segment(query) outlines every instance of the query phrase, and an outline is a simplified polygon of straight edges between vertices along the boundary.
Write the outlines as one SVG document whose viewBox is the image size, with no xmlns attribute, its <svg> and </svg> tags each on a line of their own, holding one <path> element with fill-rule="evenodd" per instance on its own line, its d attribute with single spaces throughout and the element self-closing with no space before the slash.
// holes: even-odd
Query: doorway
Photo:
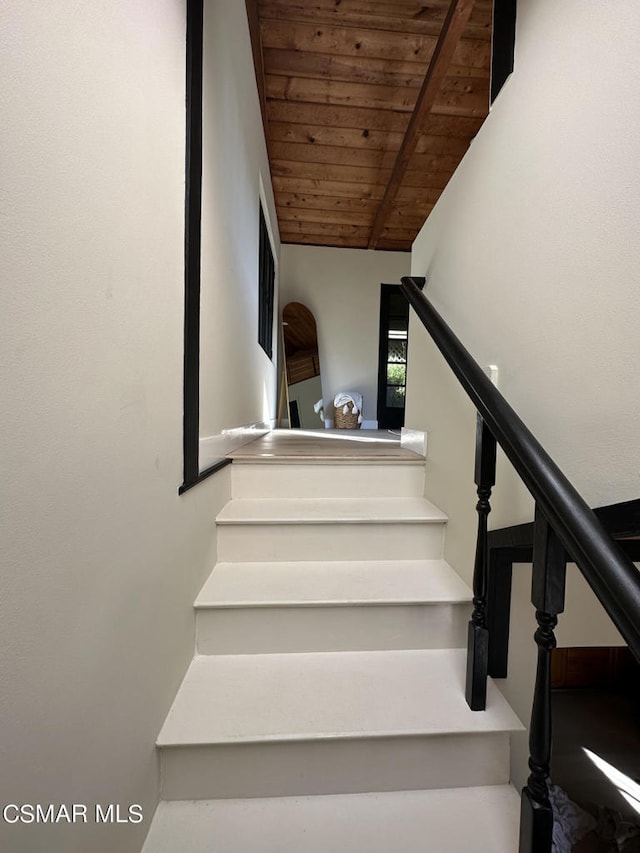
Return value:
<svg viewBox="0 0 640 853">
<path fill-rule="evenodd" d="M 379 429 L 399 429 L 404 425 L 408 339 L 409 305 L 398 285 L 388 284 L 381 284 L 380 308 L 379 355 L 377 416 Z"/>
</svg>

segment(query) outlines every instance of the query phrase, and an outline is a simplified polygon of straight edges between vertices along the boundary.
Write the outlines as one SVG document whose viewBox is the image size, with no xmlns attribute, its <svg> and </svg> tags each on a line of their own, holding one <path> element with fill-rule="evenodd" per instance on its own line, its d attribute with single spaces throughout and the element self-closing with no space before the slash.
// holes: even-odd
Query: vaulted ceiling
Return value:
<svg viewBox="0 0 640 853">
<path fill-rule="evenodd" d="M 246 0 L 259 92 L 282 243 L 409 251 L 414 239 L 488 113 L 493 0 L 265 0 Z"/>
</svg>

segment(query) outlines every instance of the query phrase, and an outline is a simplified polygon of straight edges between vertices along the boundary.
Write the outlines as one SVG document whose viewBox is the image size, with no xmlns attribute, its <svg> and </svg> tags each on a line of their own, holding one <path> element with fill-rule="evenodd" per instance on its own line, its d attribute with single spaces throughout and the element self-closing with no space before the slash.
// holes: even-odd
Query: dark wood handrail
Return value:
<svg viewBox="0 0 640 853">
<path fill-rule="evenodd" d="M 401 289 L 479 413 L 523 481 L 571 557 L 575 562 L 635 656 L 640 660 L 640 572 L 609 536 L 594 513 L 469 353 L 421 291 L 422 279 L 403 276 Z"/>
</svg>

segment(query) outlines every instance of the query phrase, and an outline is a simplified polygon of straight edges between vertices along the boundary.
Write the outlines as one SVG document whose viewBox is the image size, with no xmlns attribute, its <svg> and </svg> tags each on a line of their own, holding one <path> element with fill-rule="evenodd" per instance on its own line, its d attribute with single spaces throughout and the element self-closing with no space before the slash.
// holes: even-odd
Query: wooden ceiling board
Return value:
<svg viewBox="0 0 640 853">
<path fill-rule="evenodd" d="M 268 99 L 358 107 L 373 110 L 384 110 L 391 109 L 412 114 L 419 90 L 415 88 L 350 83 L 313 78 L 288 77 L 266 74 L 265 79 L 265 90 Z M 445 78 L 433 106 L 434 112 L 444 115 L 475 117 L 485 115 L 489 92 L 489 78 Z"/>
<path fill-rule="evenodd" d="M 429 36 L 408 32 L 391 32 L 344 26 L 316 26 L 312 24 L 284 21 L 268 20 L 261 23 L 262 48 L 301 51 L 312 54 L 325 54 L 338 57 L 360 57 L 412 63 L 429 63 L 437 43 L 437 36 Z M 488 70 L 490 59 L 490 42 L 484 39 L 463 38 L 458 42 L 452 58 L 452 65 Z"/>
<path fill-rule="evenodd" d="M 274 0 L 260 0 L 260 14 L 263 20 L 269 19 L 305 22 L 311 22 L 317 25 L 346 25 L 369 29 L 418 33 L 438 37 L 449 5 L 448 1 L 426 5 L 420 0 L 405 3 L 371 2 L 367 0 L 344 0 L 337 4 L 332 0 L 305 3 L 301 0 L 297 2 Z M 469 20 L 468 31 L 470 37 L 490 39 L 492 14 L 491 3 L 477 2 Z"/>
<path fill-rule="evenodd" d="M 294 50 L 278 49 L 266 49 L 264 53 L 265 61 L 270 73 L 286 76 L 340 80 L 347 82 L 360 82 L 378 85 L 405 86 L 420 88 L 429 66 L 428 62 L 413 62 L 368 58 L 359 55 L 351 56 L 334 56 L 316 53 L 302 53 Z M 447 77 L 487 77 L 490 69 L 452 64 L 447 68 Z"/>
<path fill-rule="evenodd" d="M 490 0 L 281 0 L 246 0 L 281 239 L 285 242 L 408 251 L 416 235 L 488 113 L 492 6 Z M 416 115 L 426 78 L 435 62 L 439 76 L 430 89 L 431 102 L 424 115 Z"/>
</svg>

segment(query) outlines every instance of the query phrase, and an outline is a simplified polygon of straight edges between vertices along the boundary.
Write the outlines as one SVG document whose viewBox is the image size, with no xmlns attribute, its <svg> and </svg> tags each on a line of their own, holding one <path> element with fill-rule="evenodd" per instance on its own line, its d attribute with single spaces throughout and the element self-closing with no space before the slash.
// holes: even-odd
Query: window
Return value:
<svg viewBox="0 0 640 853">
<path fill-rule="evenodd" d="M 260 204 L 259 241 L 259 268 L 258 273 L 259 295 L 259 317 L 258 342 L 269 358 L 272 358 L 272 341 L 274 302 L 275 265 L 268 231 L 262 207 Z"/>
<path fill-rule="evenodd" d="M 407 360 L 408 326 L 409 320 L 409 304 L 397 285 L 381 284 L 380 309 L 379 358 L 377 416 L 379 429 L 398 429 L 404 425 Z"/>
</svg>

